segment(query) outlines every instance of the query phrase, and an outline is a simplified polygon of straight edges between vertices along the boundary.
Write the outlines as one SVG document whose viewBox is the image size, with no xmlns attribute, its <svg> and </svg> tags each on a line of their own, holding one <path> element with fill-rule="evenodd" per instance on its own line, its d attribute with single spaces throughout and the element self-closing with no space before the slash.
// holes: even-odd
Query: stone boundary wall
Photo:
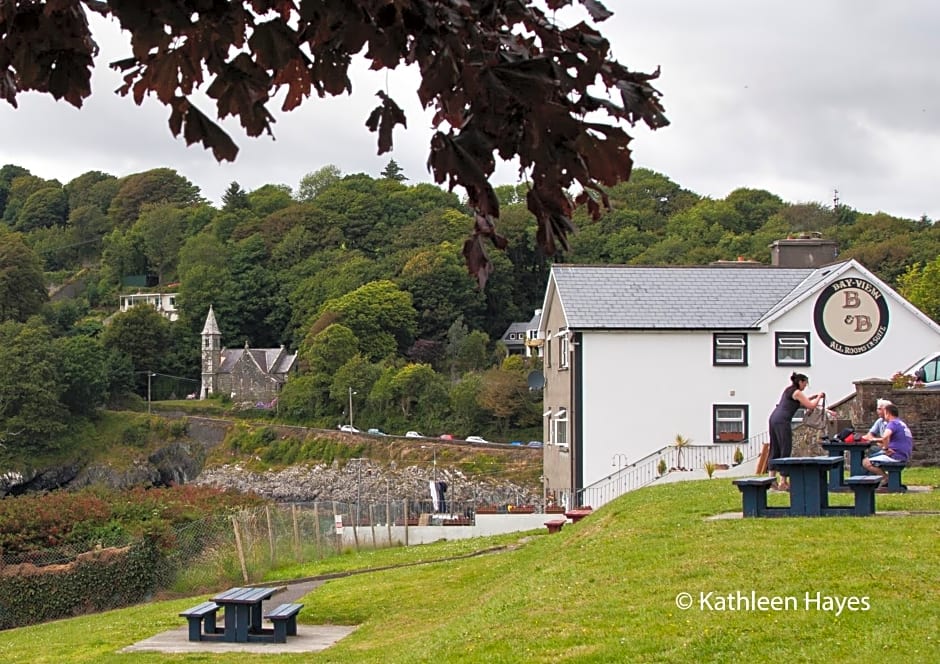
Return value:
<svg viewBox="0 0 940 664">
<path fill-rule="evenodd" d="M 890 380 L 878 379 L 855 380 L 856 391 L 855 397 L 845 402 L 840 408 L 840 414 L 845 413 L 852 422 L 857 432 L 866 432 L 877 418 L 876 409 L 876 401 L 880 398 L 887 398 L 897 405 L 902 419 L 910 427 L 914 440 L 914 449 L 911 465 L 940 465 L 940 390 L 912 389 L 894 389 Z"/>
</svg>

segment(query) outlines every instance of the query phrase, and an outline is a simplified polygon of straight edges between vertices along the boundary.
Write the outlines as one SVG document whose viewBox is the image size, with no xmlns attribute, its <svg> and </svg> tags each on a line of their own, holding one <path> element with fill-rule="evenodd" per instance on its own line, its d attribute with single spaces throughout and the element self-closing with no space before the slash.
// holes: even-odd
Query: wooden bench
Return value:
<svg viewBox="0 0 940 664">
<path fill-rule="evenodd" d="M 567 519 L 555 519 L 544 522 L 544 524 L 547 528 L 549 533 L 556 533 L 561 531 L 563 526 L 567 523 Z"/>
<path fill-rule="evenodd" d="M 887 473 L 887 493 L 894 493 L 907 492 L 907 487 L 901 481 L 901 473 L 906 466 L 906 462 L 902 461 L 871 461 L 872 465 L 882 469 Z"/>
<path fill-rule="evenodd" d="M 204 634 L 213 634 L 217 633 L 216 626 L 216 615 L 220 607 L 215 602 L 207 601 L 200 604 L 180 613 L 179 616 L 187 618 L 189 630 L 188 637 L 189 641 L 202 641 Z"/>
<path fill-rule="evenodd" d="M 278 606 L 267 613 L 264 617 L 272 622 L 274 626 L 274 643 L 285 643 L 287 636 L 295 636 L 297 632 L 296 616 L 304 605 L 299 603 L 286 603 Z"/>
<path fill-rule="evenodd" d="M 766 477 L 737 479 L 732 481 L 741 492 L 742 496 L 743 517 L 749 517 L 764 516 L 767 512 L 767 493 L 774 481 L 773 477 L 768 476 Z"/>
<path fill-rule="evenodd" d="M 882 479 L 879 475 L 853 475 L 846 479 L 845 484 L 854 492 L 854 506 L 851 513 L 856 516 L 872 516 L 875 512 L 875 493 Z"/>
</svg>

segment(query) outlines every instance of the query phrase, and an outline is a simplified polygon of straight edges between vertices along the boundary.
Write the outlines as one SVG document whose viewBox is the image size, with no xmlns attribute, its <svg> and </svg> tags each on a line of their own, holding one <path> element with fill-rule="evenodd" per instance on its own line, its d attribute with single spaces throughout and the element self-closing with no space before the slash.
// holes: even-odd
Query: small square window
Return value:
<svg viewBox="0 0 940 664">
<path fill-rule="evenodd" d="M 785 332 L 778 332 L 775 336 L 775 361 L 777 366 L 810 366 L 810 358 L 809 333 Z"/>
<path fill-rule="evenodd" d="M 748 419 L 748 405 L 713 405 L 713 429 L 715 442 L 740 442 L 746 439 L 748 435 L 747 425 Z"/>
<path fill-rule="evenodd" d="M 713 365 L 747 365 L 747 335 L 743 334 L 715 334 L 713 337 Z"/>
</svg>

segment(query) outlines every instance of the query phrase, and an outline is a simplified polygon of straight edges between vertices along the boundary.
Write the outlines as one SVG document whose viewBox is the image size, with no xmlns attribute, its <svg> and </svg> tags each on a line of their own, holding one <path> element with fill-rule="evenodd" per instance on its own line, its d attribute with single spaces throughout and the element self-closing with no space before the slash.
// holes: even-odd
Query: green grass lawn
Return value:
<svg viewBox="0 0 940 664">
<path fill-rule="evenodd" d="M 729 479 L 665 484 L 633 492 L 553 536 L 541 532 L 352 554 L 277 573 L 278 579 L 393 565 L 409 565 L 332 580 L 305 598 L 300 624 L 357 624 L 360 629 L 321 654 L 277 655 L 277 662 L 814 662 L 940 662 L 940 555 L 940 492 L 877 495 L 877 510 L 934 512 L 911 516 L 852 518 L 708 520 L 708 516 L 740 510 L 740 495 Z M 124 646 L 183 623 L 176 613 L 194 603 L 192 598 L 145 605 L 0 633 L 0 662 L 208 662 L 269 660 L 269 655 L 117 653 Z M 753 594 L 789 604 L 785 610 L 749 610 L 736 598 Z M 940 469 L 909 469 L 904 478 L 907 484 L 940 486 Z M 693 607 L 684 610 L 676 606 L 679 593 L 690 593 Z M 468 553 L 502 545 L 498 552 L 466 558 Z M 771 504 L 785 504 L 787 496 L 774 493 Z M 839 612 L 835 602 L 855 603 Z"/>
</svg>

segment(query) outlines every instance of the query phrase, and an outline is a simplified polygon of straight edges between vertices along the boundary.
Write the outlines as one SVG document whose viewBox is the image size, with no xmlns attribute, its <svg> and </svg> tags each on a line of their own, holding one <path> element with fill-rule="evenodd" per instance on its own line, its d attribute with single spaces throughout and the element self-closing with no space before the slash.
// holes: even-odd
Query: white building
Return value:
<svg viewBox="0 0 940 664">
<path fill-rule="evenodd" d="M 137 305 L 144 304 L 152 306 L 160 313 L 171 321 L 175 321 L 179 318 L 176 302 L 177 293 L 143 293 L 139 292 L 134 294 L 120 295 L 120 311 L 125 312 Z"/>
<path fill-rule="evenodd" d="M 940 327 L 855 260 L 814 268 L 735 263 L 688 267 L 604 266 L 554 265 L 548 282 L 539 329 L 544 344 L 544 451 L 546 492 L 566 505 L 583 503 L 578 492 L 610 480 L 613 466 L 629 466 L 658 453 L 680 434 L 699 444 L 735 447 L 752 438 L 766 435 L 768 418 L 794 371 L 810 376 L 809 394 L 824 390 L 830 404 L 854 393 L 853 380 L 890 377 L 930 351 L 940 348 Z"/>
</svg>

